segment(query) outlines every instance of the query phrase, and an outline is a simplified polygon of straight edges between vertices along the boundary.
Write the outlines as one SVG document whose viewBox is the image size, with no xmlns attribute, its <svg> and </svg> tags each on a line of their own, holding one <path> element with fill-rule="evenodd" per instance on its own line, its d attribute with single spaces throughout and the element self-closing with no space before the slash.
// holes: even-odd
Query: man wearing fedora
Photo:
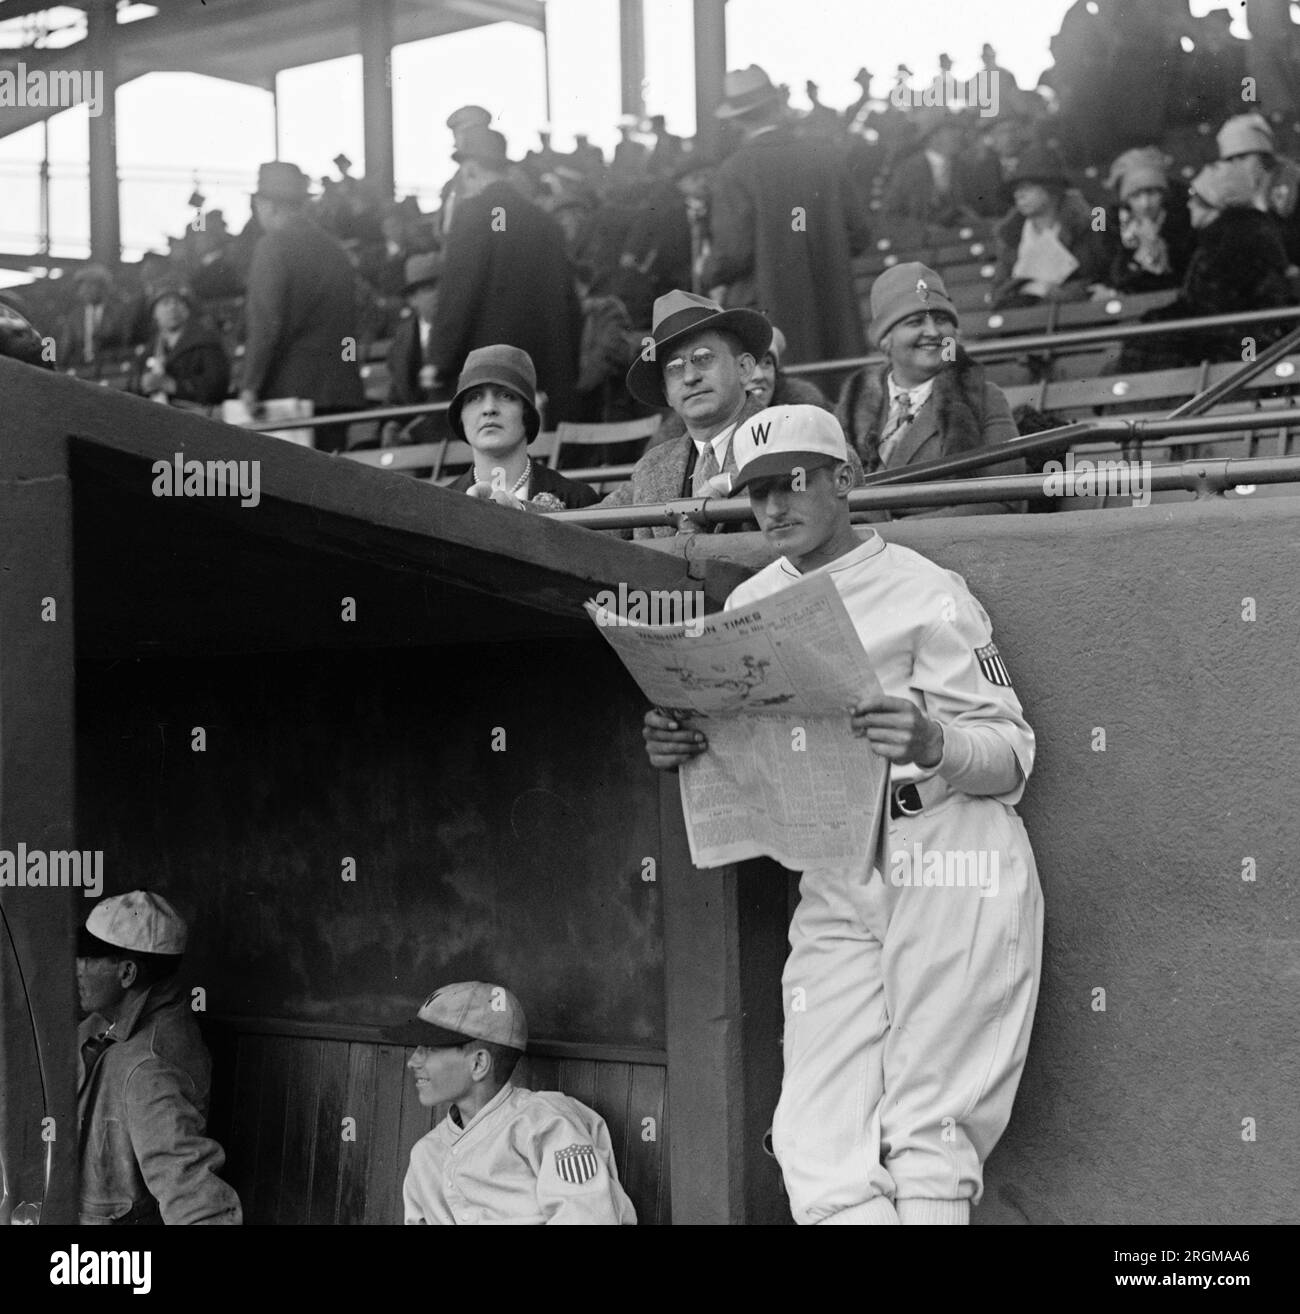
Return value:
<svg viewBox="0 0 1300 1314">
<path fill-rule="evenodd" d="M 205 1134 L 212 1066 L 183 989 L 174 980 L 188 941 L 188 926 L 167 899 L 145 890 L 102 899 L 91 911 L 78 935 L 76 988 L 84 1018 L 78 1033 L 78 1107 L 80 1126 L 80 1223 L 107 1225 L 240 1224 L 242 1216 L 238 1195 L 218 1174 L 225 1160 L 221 1147 Z"/>
<path fill-rule="evenodd" d="M 718 169 L 712 188 L 712 252 L 702 275 L 705 288 L 726 287 L 725 306 L 758 308 L 782 325 L 788 341 L 789 363 L 863 355 L 865 343 L 851 264 L 852 256 L 865 249 L 871 236 L 865 219 L 865 204 L 848 179 L 837 143 L 800 136 L 790 122 L 782 93 L 759 66 L 726 74 L 725 99 L 716 114 L 744 130 L 744 142 Z"/>
<path fill-rule="evenodd" d="M 745 308 L 726 310 L 713 300 L 677 289 L 655 300 L 651 338 L 627 373 L 627 389 L 637 400 L 654 407 L 670 407 L 686 430 L 678 438 L 650 447 L 637 462 L 628 481 L 606 497 L 601 506 L 652 505 L 678 499 L 719 495 L 720 486 L 711 482 L 717 475 L 735 473 L 730 441 L 738 424 L 763 407 L 746 392 L 756 362 L 769 351 L 773 327 L 761 313 Z M 669 537 L 676 532 L 672 526 L 634 529 L 634 538 Z"/>
<path fill-rule="evenodd" d="M 498 344 L 477 349 L 469 354 L 448 411 L 448 420 L 455 438 L 467 442 L 474 452 L 473 466 L 450 485 L 450 489 L 521 510 L 579 509 L 597 502 L 597 495 L 588 485 L 568 479 L 528 455 L 527 446 L 537 437 L 541 424 L 536 402 L 536 375 L 528 354 L 510 345 Z"/>
<path fill-rule="evenodd" d="M 506 181 L 508 161 L 504 136 L 482 127 L 467 129 L 453 158 L 461 166 L 462 194 L 455 222 L 446 238 L 438 310 L 428 353 L 443 380 L 457 376 L 471 350 L 505 342 L 528 353 L 535 366 L 539 388 L 546 394 L 548 424 L 578 417 L 573 413 L 582 326 L 582 315 L 561 226 Z"/>
<path fill-rule="evenodd" d="M 254 414 L 262 399 L 295 397 L 310 400 L 317 415 L 358 410 L 366 401 L 355 353 L 360 323 L 355 272 L 341 244 L 312 221 L 308 213 L 308 178 L 296 165 L 279 161 L 261 165 L 252 205 L 263 235 L 257 243 L 249 275 L 246 305 L 246 344 L 240 397 Z M 317 447 L 337 451 L 345 445 L 345 427 L 333 426 L 317 430 Z"/>
</svg>

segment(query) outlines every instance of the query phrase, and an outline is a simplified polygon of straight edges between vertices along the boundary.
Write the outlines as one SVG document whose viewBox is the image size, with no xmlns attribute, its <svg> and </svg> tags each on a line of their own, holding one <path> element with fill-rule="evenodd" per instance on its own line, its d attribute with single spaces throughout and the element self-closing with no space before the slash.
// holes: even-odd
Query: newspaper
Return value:
<svg viewBox="0 0 1300 1314">
<path fill-rule="evenodd" d="M 645 625 L 590 601 L 587 610 L 649 700 L 679 721 L 704 732 L 710 748 L 679 771 L 682 803 L 693 863 L 706 869 L 766 854 L 792 870 L 856 864 L 869 855 L 882 871 L 888 764 L 850 731 L 848 706 L 882 691 L 847 610 L 828 574 L 821 572 L 752 604 L 680 624 Z"/>
</svg>

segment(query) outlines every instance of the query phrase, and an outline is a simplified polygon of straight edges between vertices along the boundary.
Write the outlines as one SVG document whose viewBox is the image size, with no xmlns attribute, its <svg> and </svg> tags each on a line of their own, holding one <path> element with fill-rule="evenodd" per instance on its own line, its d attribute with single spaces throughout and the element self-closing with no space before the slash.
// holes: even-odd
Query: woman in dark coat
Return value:
<svg viewBox="0 0 1300 1314">
<path fill-rule="evenodd" d="M 1066 171 L 1050 152 L 1032 148 L 1021 157 L 1009 182 L 1014 196 L 1014 208 L 996 225 L 997 261 L 990 301 L 996 307 L 1033 306 L 1049 301 L 1072 301 L 1086 299 L 1092 286 L 1102 283 L 1107 271 L 1107 249 L 1103 233 L 1094 230 L 1092 209 L 1080 192 L 1070 187 Z"/>
<path fill-rule="evenodd" d="M 1293 303 L 1286 272 L 1289 262 L 1274 219 L 1254 208 L 1253 189 L 1245 172 L 1221 160 L 1203 169 L 1191 183 L 1188 204 L 1192 228 L 1197 231 L 1197 242 L 1181 292 L 1174 302 L 1143 317 L 1147 323 L 1282 307 Z M 1284 322 L 1203 330 L 1156 339 L 1136 339 L 1125 345 L 1117 368 L 1122 372 L 1175 368 L 1207 361 L 1242 359 L 1243 339 L 1252 337 L 1257 353 L 1288 330 Z"/>
<path fill-rule="evenodd" d="M 219 405 L 227 395 L 230 379 L 230 361 L 220 337 L 194 315 L 191 297 L 186 288 L 167 286 L 156 291 L 150 305 L 150 314 L 156 326 L 156 335 L 151 354 L 145 362 L 136 390 L 155 399 L 175 405 L 206 408 Z"/>
<path fill-rule="evenodd" d="M 1118 204 L 1108 216 L 1107 230 L 1112 239 L 1112 254 L 1105 282 L 1108 289 L 1125 294 L 1142 294 L 1181 287 L 1195 246 L 1195 237 L 1184 205 L 1170 205 L 1170 189 L 1165 158 L 1157 148 L 1147 147 L 1127 151 L 1114 161 L 1107 183 L 1117 191 Z"/>
<path fill-rule="evenodd" d="M 958 317 L 939 275 L 924 265 L 913 262 L 895 266 L 877 278 L 871 293 L 871 337 L 886 357 L 885 364 L 865 367 L 845 381 L 836 414 L 850 443 L 861 458 L 866 474 L 918 464 L 1015 439 L 1018 435 L 1006 397 L 997 386 L 987 380 L 981 367 L 957 345 Z M 1020 512 L 1023 502 L 963 503 L 943 508 L 876 513 L 875 520 L 907 515 L 946 516 Z M 1025 474 L 1024 460 L 1013 460 L 973 472 L 980 477 Z"/>
</svg>

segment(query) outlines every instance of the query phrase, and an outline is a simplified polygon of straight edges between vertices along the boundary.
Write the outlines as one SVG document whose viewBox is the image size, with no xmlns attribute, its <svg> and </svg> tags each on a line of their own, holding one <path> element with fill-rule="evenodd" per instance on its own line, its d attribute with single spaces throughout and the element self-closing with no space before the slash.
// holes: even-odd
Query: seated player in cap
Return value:
<svg viewBox="0 0 1300 1314">
<path fill-rule="evenodd" d="M 457 438 L 468 442 L 474 453 L 474 466 L 449 485 L 451 489 L 521 510 L 543 511 L 582 508 L 599 500 L 590 486 L 568 479 L 528 455 L 527 448 L 540 431 L 540 416 L 536 404 L 536 376 L 530 355 L 517 348 L 502 344 L 479 348 L 468 354 L 448 411 L 448 421 Z"/>
<path fill-rule="evenodd" d="M 416 1047 L 407 1065 L 414 1074 L 419 1101 L 425 1107 L 449 1106 L 445 1117 L 413 1147 L 403 1189 L 406 1224 L 485 1224 L 618 1225 L 636 1223 L 634 1208 L 618 1181 L 609 1132 L 602 1118 L 584 1105 L 560 1092 L 534 1092 L 511 1084 L 510 1077 L 527 1044 L 526 1018 L 517 998 L 506 988 L 477 981 L 443 986 L 427 998 L 415 1018 L 385 1031 L 385 1040 Z"/>
<path fill-rule="evenodd" d="M 92 910 L 78 938 L 77 981 L 80 1007 L 88 1015 L 79 1027 L 78 1104 L 80 1127 L 80 1222 L 84 1224 L 241 1224 L 241 1206 L 235 1191 L 218 1176 L 225 1157 L 220 1145 L 205 1135 L 211 1064 L 184 992 L 173 980 L 187 944 L 187 924 L 161 896 L 139 890 L 103 899 Z"/>
<path fill-rule="evenodd" d="M 726 607 L 744 607 L 824 568 L 840 593 L 883 689 L 846 710 L 853 730 L 890 764 L 889 872 L 875 871 L 870 843 L 861 860 L 847 867 L 804 870 L 783 981 L 786 1012 L 783 1084 L 772 1139 L 797 1222 L 838 1224 L 965 1223 L 982 1190 L 982 1166 L 1006 1125 L 1024 1064 L 1038 992 L 1043 909 L 1035 862 L 1023 824 L 1014 810 L 1033 764 L 1035 742 L 992 636 L 989 618 L 959 576 L 869 530 L 860 540 L 850 523 L 848 497 L 853 481 L 844 434 L 834 417 L 816 407 L 766 409 L 736 431 L 736 490 L 743 490 L 776 560 L 733 591 Z M 704 733 L 655 709 L 646 713 L 644 735 L 651 765 L 673 771 L 710 748 Z M 996 880 L 956 881 L 956 864 L 982 853 Z"/>
</svg>

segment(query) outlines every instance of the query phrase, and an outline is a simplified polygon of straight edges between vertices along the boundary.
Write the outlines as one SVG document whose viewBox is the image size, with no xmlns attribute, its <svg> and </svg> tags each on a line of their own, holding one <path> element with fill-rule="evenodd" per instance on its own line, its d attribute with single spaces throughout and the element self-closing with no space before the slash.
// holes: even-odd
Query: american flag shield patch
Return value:
<svg viewBox="0 0 1300 1314">
<path fill-rule="evenodd" d="M 573 1185 L 581 1185 L 593 1179 L 598 1171 L 598 1161 L 595 1149 L 590 1145 L 576 1144 L 555 1152 L 556 1169 L 562 1180 Z"/>
<path fill-rule="evenodd" d="M 974 650 L 982 672 L 988 681 L 998 686 L 1011 688 L 1011 679 L 995 643 L 991 643 L 983 647 Z"/>
</svg>

